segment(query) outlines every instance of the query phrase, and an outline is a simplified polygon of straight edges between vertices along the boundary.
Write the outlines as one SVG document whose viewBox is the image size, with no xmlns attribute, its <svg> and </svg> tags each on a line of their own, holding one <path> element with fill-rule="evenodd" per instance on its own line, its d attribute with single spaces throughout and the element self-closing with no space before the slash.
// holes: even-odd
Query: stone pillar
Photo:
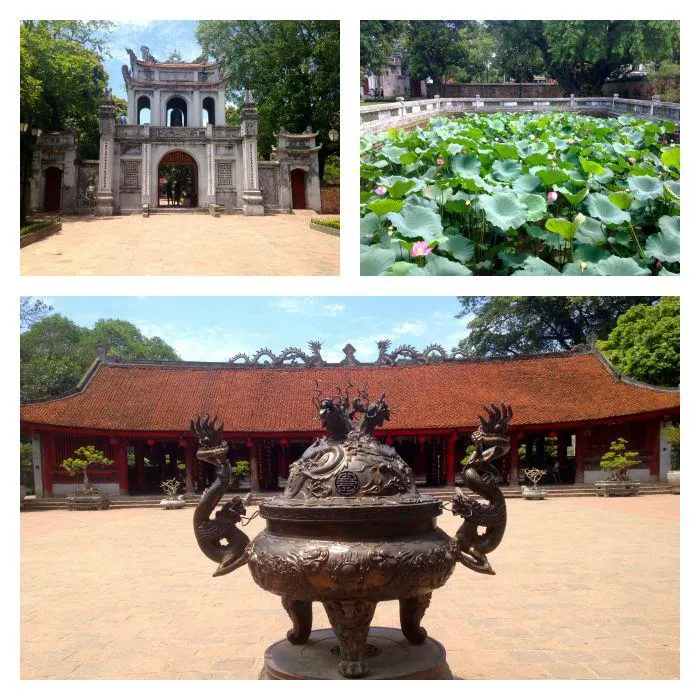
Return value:
<svg viewBox="0 0 700 700">
<path fill-rule="evenodd" d="M 405 117 L 405 98 L 403 97 L 397 97 L 396 100 L 399 104 L 399 111 L 400 109 L 399 115 L 400 119 Z"/>
<path fill-rule="evenodd" d="M 571 93 L 570 96 L 570 107 L 572 110 L 575 106 L 575 94 Z"/>
<path fill-rule="evenodd" d="M 99 178 L 97 196 L 96 216 L 110 216 L 114 214 L 113 199 L 113 172 L 114 150 L 115 118 L 115 108 L 113 103 L 109 102 L 100 106 L 99 113 L 100 148 L 99 159 Z"/>
<path fill-rule="evenodd" d="M 137 441 L 134 448 L 135 458 L 135 464 L 137 479 L 137 484 L 140 489 L 145 488 L 145 467 L 144 458 L 145 446 L 143 442 Z"/>
<path fill-rule="evenodd" d="M 660 96 L 658 95 L 653 95 L 650 107 L 650 111 L 649 115 L 650 117 L 654 117 L 655 113 L 655 108 L 658 103 L 660 103 Z"/>
<path fill-rule="evenodd" d="M 42 466 L 42 444 L 41 435 L 37 434 L 32 434 L 32 459 L 35 494 L 37 498 L 44 498 L 44 492 Z"/>
<path fill-rule="evenodd" d="M 141 172 L 142 178 L 142 194 L 141 201 L 142 207 L 146 207 L 145 214 L 150 206 L 151 200 L 151 163 L 152 147 L 150 143 L 142 143 L 142 150 Z"/>
<path fill-rule="evenodd" d="M 257 440 L 250 440 L 246 443 L 249 448 L 250 478 L 251 491 L 260 492 L 259 481 L 259 471 L 258 448 Z"/>
<path fill-rule="evenodd" d="M 616 102 L 619 98 L 619 93 L 614 93 L 613 96 L 612 107 L 613 111 L 615 110 L 616 106 Z"/>
<path fill-rule="evenodd" d="M 195 113 L 190 120 L 189 126 L 202 128 L 203 122 L 202 107 L 200 95 L 200 91 L 196 88 L 193 92 L 192 103 L 192 107 Z M 194 78 L 196 81 L 196 72 Z"/>
<path fill-rule="evenodd" d="M 476 102 L 475 106 L 475 110 L 478 111 L 480 107 L 480 95 L 477 94 L 475 97 L 475 102 Z"/>
<path fill-rule="evenodd" d="M 128 480 L 128 470 L 127 447 L 125 440 L 118 439 L 114 446 L 114 459 L 118 474 L 119 489 L 120 495 L 129 495 Z"/>
<path fill-rule="evenodd" d="M 557 454 L 556 458 L 559 464 L 560 473 L 563 473 L 567 466 L 567 447 L 568 437 L 567 433 L 558 430 L 557 435 Z"/>
<path fill-rule="evenodd" d="M 447 442 L 446 461 L 446 480 L 448 486 L 453 486 L 455 482 L 456 470 L 456 445 L 458 438 L 457 433 L 452 433 L 448 438 Z"/>
<path fill-rule="evenodd" d="M 518 433 L 511 432 L 510 437 L 510 448 L 509 459 L 510 463 L 509 476 L 509 486 L 518 486 L 518 472 L 520 468 L 520 460 L 519 449 L 521 438 L 522 436 Z"/>
<path fill-rule="evenodd" d="M 576 433 L 576 453 L 575 455 L 576 463 L 575 477 L 574 484 L 584 484 L 584 479 L 585 465 L 584 461 L 588 448 L 589 437 L 586 430 L 583 429 Z"/>
<path fill-rule="evenodd" d="M 154 126 L 164 126 L 165 122 L 164 115 L 161 114 L 161 107 L 160 90 L 155 90 L 151 104 L 151 114 L 150 123 Z"/>
<path fill-rule="evenodd" d="M 216 189 L 215 154 L 215 147 L 213 143 L 209 143 L 206 147 L 206 160 L 207 178 L 206 201 L 207 205 L 216 203 Z M 257 167 L 257 157 L 256 159 L 256 169 Z"/>
<path fill-rule="evenodd" d="M 258 114 L 253 97 L 252 91 L 246 89 L 244 102 L 241 112 L 241 134 L 243 138 L 243 170 L 244 188 L 242 198 L 242 207 L 244 215 L 253 216 L 264 216 L 263 196 L 259 188 L 258 175 L 257 137 L 258 133 Z"/>
<path fill-rule="evenodd" d="M 441 99 L 439 94 L 435 94 L 434 96 L 435 102 L 436 108 L 435 106 L 435 111 L 440 114 L 441 108 Z"/>
</svg>

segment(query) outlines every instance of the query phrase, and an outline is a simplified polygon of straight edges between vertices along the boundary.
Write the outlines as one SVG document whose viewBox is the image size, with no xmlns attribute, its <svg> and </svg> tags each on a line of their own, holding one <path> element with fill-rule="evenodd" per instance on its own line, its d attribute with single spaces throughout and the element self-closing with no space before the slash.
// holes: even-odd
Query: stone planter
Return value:
<svg viewBox="0 0 700 700">
<path fill-rule="evenodd" d="M 670 470 L 667 474 L 667 482 L 672 488 L 672 493 L 676 494 L 680 494 L 680 470 Z"/>
<path fill-rule="evenodd" d="M 605 480 L 595 482 L 596 494 L 603 497 L 616 496 L 632 496 L 638 493 L 641 483 L 637 481 L 625 481 L 617 480 L 615 481 Z"/>
<path fill-rule="evenodd" d="M 165 509 L 177 509 L 182 508 L 186 506 L 186 502 L 183 496 L 178 496 L 175 498 L 165 498 L 160 501 L 160 505 Z"/>
<path fill-rule="evenodd" d="M 68 510 L 98 510 L 107 509 L 110 504 L 109 499 L 104 495 L 94 486 L 86 481 L 81 487 L 76 490 L 74 494 L 66 497 L 66 501 Z"/>
<path fill-rule="evenodd" d="M 340 235 L 340 229 L 334 228 L 329 226 L 325 226 L 321 224 L 313 223 L 309 223 L 310 229 L 322 232 L 339 237 Z"/>
<path fill-rule="evenodd" d="M 62 222 L 57 222 L 53 224 L 39 229 L 30 233 L 20 236 L 20 248 L 23 248 L 31 244 L 46 238 L 62 230 Z"/>
<path fill-rule="evenodd" d="M 544 500 L 547 494 L 547 490 L 539 487 L 535 487 L 521 486 L 521 496 L 528 500 Z"/>
</svg>

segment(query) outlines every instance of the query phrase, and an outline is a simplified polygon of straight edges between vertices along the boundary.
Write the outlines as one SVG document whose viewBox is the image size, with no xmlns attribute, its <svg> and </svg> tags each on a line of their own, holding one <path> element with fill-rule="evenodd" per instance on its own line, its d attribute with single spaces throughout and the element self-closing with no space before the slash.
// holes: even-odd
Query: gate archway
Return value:
<svg viewBox="0 0 700 700">
<path fill-rule="evenodd" d="M 297 168 L 291 171 L 292 209 L 307 209 L 306 190 L 306 175 L 305 171 Z"/>
<path fill-rule="evenodd" d="M 62 173 L 60 169 L 56 167 L 49 167 L 45 172 L 44 195 L 44 211 L 48 212 L 59 211 L 61 202 L 61 191 Z"/>
<path fill-rule="evenodd" d="M 158 207 L 182 207 L 193 208 L 198 206 L 198 170 L 196 161 L 190 154 L 184 151 L 177 150 L 167 153 L 160 161 L 158 167 Z"/>
</svg>

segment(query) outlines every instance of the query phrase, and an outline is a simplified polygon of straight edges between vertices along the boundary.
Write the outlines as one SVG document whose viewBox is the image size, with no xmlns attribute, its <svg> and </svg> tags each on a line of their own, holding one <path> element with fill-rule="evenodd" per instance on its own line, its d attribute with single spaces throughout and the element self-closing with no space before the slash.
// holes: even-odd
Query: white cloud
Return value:
<svg viewBox="0 0 700 700">
<path fill-rule="evenodd" d="M 345 310 L 346 306 L 342 304 L 330 304 L 323 307 L 323 312 L 324 310 L 325 315 L 331 316 L 335 316 L 341 313 Z"/>
<path fill-rule="evenodd" d="M 335 303 L 321 304 L 322 298 L 302 297 L 284 297 L 270 303 L 272 306 L 281 310 L 287 313 L 311 316 L 329 316 L 333 317 L 343 312 L 347 307 L 343 304 Z"/>
<path fill-rule="evenodd" d="M 408 322 L 404 322 L 397 325 L 392 328 L 392 333 L 396 335 L 421 335 L 425 333 L 426 325 L 421 322 L 414 323 Z"/>
</svg>

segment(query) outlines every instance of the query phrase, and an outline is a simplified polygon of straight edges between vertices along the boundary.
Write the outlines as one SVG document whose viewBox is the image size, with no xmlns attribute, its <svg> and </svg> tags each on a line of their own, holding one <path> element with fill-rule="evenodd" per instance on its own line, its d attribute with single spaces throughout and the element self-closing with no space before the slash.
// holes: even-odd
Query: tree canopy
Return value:
<svg viewBox="0 0 700 700">
<path fill-rule="evenodd" d="M 386 66 L 392 49 L 402 51 L 407 59 L 411 76 L 420 80 L 430 76 L 438 86 L 448 80 L 460 82 L 500 80 L 531 81 L 538 75 L 544 75 L 557 81 L 565 92 L 580 95 L 599 94 L 605 80 L 620 77 L 636 64 L 680 63 L 680 22 L 663 20 L 516 20 L 512 21 L 414 20 L 401 22 L 363 21 L 361 27 L 361 63 L 366 72 L 381 73 Z"/>
<path fill-rule="evenodd" d="M 276 141 L 275 133 L 284 130 L 301 133 L 309 126 L 319 133 L 319 139 L 324 145 L 321 155 L 322 162 L 329 153 L 338 152 L 338 146 L 328 140 L 328 133 L 340 110 L 340 26 L 338 21 L 311 20 L 258 21 L 254 20 L 220 21 L 199 21 L 196 31 L 196 37 L 204 52 L 221 60 L 229 76 L 229 98 L 238 105 L 242 103 L 244 89 L 253 89 L 260 116 L 258 141 L 261 154 L 268 155 Z"/>
<path fill-rule="evenodd" d="M 598 346 L 615 366 L 619 370 L 630 377 L 649 383 L 662 386 L 678 386 L 680 382 L 680 299 L 676 297 L 663 297 L 659 303 L 652 306 L 641 304 L 636 305 L 620 316 L 615 327 L 605 340 L 599 341 Z"/>
<path fill-rule="evenodd" d="M 466 324 L 470 334 L 459 343 L 459 347 L 470 353 L 480 355 L 518 355 L 571 350 L 577 345 L 586 343 L 591 335 L 601 338 L 607 337 L 614 327 L 619 317 L 635 305 L 648 305 L 657 301 L 659 297 L 591 297 L 539 296 L 500 296 L 496 297 L 457 297 L 463 309 L 456 317 L 475 316 Z"/>
<path fill-rule="evenodd" d="M 175 351 L 160 338 L 144 336 L 135 325 L 129 322 L 115 319 L 104 319 L 97 322 L 93 328 L 82 327 L 60 314 L 53 314 L 35 322 L 20 337 L 20 381 L 21 401 L 42 399 L 60 395 L 75 387 L 95 359 L 98 346 L 108 355 L 118 355 L 124 360 L 179 360 Z"/>
<path fill-rule="evenodd" d="M 114 23 L 102 21 L 28 20 L 20 24 L 20 121 L 34 128 L 50 131 L 71 130 L 75 132 L 79 152 L 82 158 L 96 158 L 98 153 L 99 135 L 98 107 L 102 102 L 108 76 L 102 64 L 102 53 L 106 50 L 107 35 Z"/>
</svg>

